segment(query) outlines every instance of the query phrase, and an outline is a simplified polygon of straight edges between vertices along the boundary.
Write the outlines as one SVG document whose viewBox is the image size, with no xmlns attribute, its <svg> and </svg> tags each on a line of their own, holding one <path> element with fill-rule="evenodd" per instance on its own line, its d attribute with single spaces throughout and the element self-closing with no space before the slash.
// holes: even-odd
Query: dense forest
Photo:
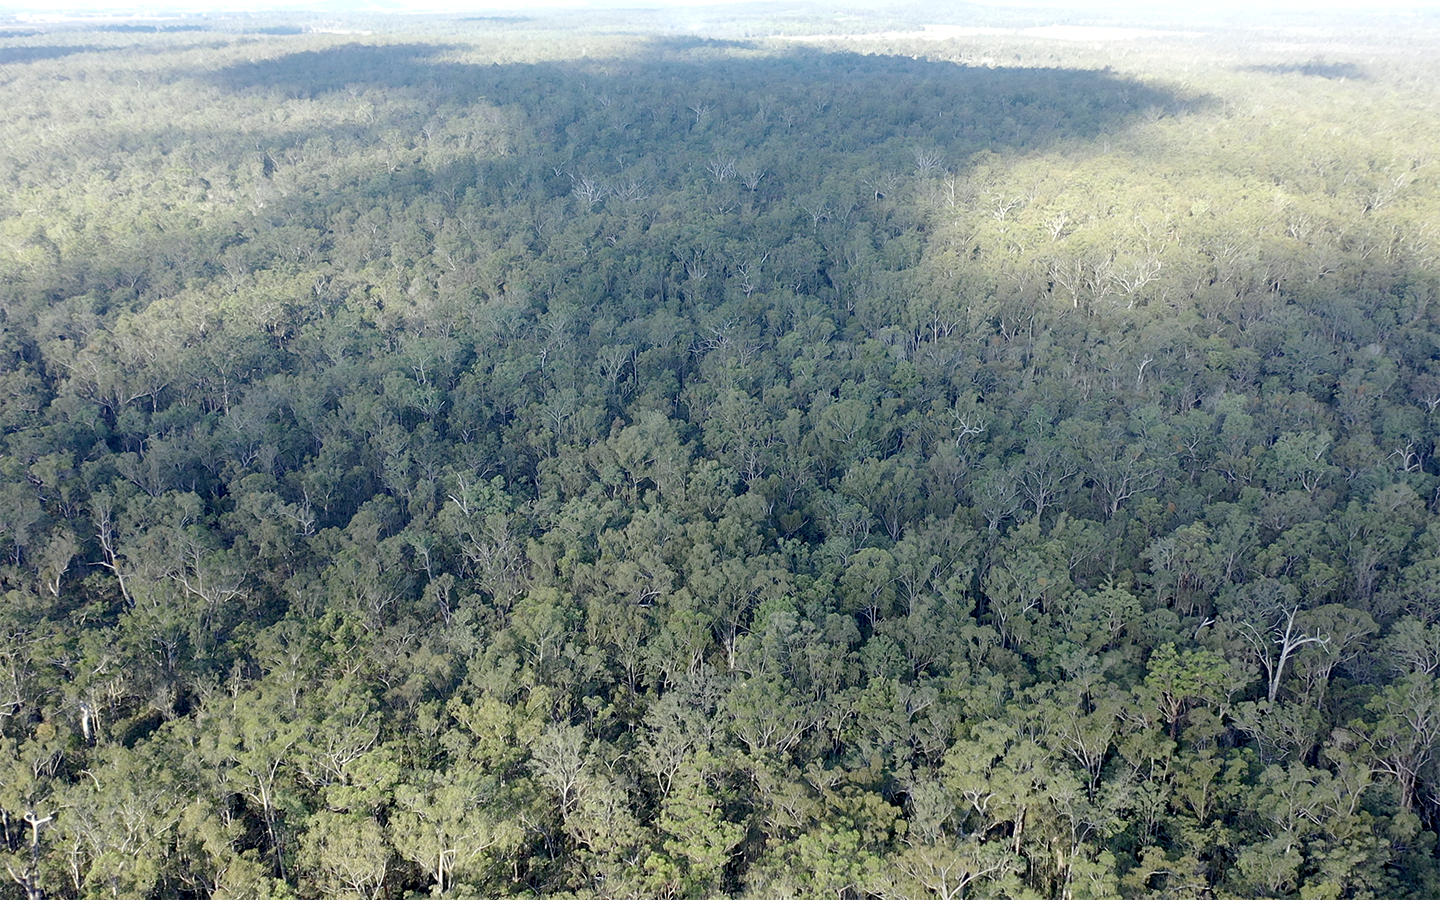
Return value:
<svg viewBox="0 0 1440 900">
<path fill-rule="evenodd" d="M 458 20 L 366 20 L 350 30 L 240 19 L 0 28 L 0 898 L 648 898 L 1360 900 L 1440 895 L 1440 374 L 1440 38 L 1427 19 L 1157 32 L 922 29 L 908 18 L 824 20 L 756 11 L 699 28 L 649 12 Z"/>
</svg>

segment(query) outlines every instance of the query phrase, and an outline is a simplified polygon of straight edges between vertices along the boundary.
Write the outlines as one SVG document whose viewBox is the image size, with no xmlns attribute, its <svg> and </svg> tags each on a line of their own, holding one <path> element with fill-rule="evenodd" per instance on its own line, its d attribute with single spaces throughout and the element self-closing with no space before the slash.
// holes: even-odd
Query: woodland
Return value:
<svg viewBox="0 0 1440 900">
<path fill-rule="evenodd" d="M 0 21 L 0 899 L 292 900 L 519 897 L 577 900 L 1101 900 L 1373 900 L 1440 897 L 1440 63 L 1440 30 L 1427 18 L 1071 33 L 926 29 L 908 13 L 845 17 L 755 7 L 700 16 L 636 12 L 458 19 L 188 19 L 150 24 Z"/>
</svg>

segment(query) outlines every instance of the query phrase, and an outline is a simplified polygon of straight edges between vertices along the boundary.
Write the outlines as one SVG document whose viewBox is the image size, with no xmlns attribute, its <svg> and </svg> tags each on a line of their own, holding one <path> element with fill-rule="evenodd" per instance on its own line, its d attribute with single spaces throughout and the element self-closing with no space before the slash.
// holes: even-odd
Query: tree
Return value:
<svg viewBox="0 0 1440 900">
<path fill-rule="evenodd" d="M 370 900 L 378 896 L 383 886 L 391 858 L 390 850 L 380 825 L 368 816 L 322 811 L 310 817 L 305 832 L 301 837 L 297 863 L 314 874 L 313 878 L 326 897 L 353 896 Z"/>
<path fill-rule="evenodd" d="M 279 879 L 290 878 L 287 857 L 292 840 L 287 820 L 291 814 L 299 815 L 298 798 L 287 786 L 288 766 L 306 728 L 283 693 L 268 685 L 261 685 L 230 697 L 220 695 L 213 698 L 197 719 L 195 752 L 210 765 L 225 771 L 239 793 L 252 804 L 266 835 L 265 846 Z"/>
<path fill-rule="evenodd" d="M 70 784 L 64 795 L 65 812 L 57 819 L 56 842 L 65 844 L 75 890 L 141 894 L 157 890 L 172 862 L 169 845 L 182 818 L 188 797 L 169 758 L 113 746 L 98 758 L 89 778 Z"/>
<path fill-rule="evenodd" d="M 1415 673 L 1385 687 L 1367 706 L 1368 721 L 1356 723 L 1355 732 L 1361 736 L 1375 769 L 1396 779 L 1401 809 L 1411 810 L 1419 799 L 1419 782 L 1433 758 L 1440 736 L 1440 686 L 1432 675 Z"/>
<path fill-rule="evenodd" d="M 677 773 L 671 791 L 661 803 L 657 825 L 663 836 L 664 858 L 652 857 L 646 865 L 659 871 L 674 867 L 675 889 L 681 895 L 702 896 L 714 891 L 718 885 L 722 871 L 745 834 L 743 826 L 726 820 L 719 799 L 701 767 L 692 762 L 682 766 Z"/>
<path fill-rule="evenodd" d="M 53 726 L 37 728 L 35 736 L 22 741 L 0 736 L 0 818 L 4 837 L 3 858 L 10 879 L 25 892 L 27 900 L 42 900 L 46 895 L 47 885 L 57 884 L 59 877 L 57 862 L 48 854 L 54 823 L 63 813 L 63 800 L 58 791 L 57 777 L 64 758 L 62 742 L 57 739 Z"/>
<path fill-rule="evenodd" d="M 1068 564 L 1059 541 L 1042 537 L 1038 516 L 1013 531 L 1002 543 L 995 561 L 982 579 L 981 587 L 996 627 L 1006 641 L 1027 648 L 1048 623 L 1044 615 L 1058 610 L 1073 588 Z"/>
<path fill-rule="evenodd" d="M 1267 701 L 1275 703 L 1287 664 L 1297 651 L 1308 645 L 1328 645 L 1332 637 L 1319 629 L 1318 624 L 1307 629 L 1305 619 L 1296 620 L 1302 611 L 1296 605 L 1287 605 L 1283 601 L 1260 611 L 1254 622 L 1247 618 L 1236 621 L 1236 628 L 1254 656 L 1263 666 L 1267 683 Z"/>
<path fill-rule="evenodd" d="M 1327 431 L 1285 432 L 1271 447 L 1267 467 L 1272 474 L 1272 483 L 1275 487 L 1298 486 L 1313 496 L 1327 479 L 1336 472 L 1338 468 L 1328 462 L 1329 451 L 1333 438 Z"/>
<path fill-rule="evenodd" d="M 1305 683 L 1307 696 L 1313 697 L 1317 709 L 1323 705 L 1328 685 L 1336 668 L 1357 659 L 1368 645 L 1367 639 L 1378 631 L 1378 626 L 1368 613 L 1337 604 L 1329 604 L 1307 612 L 1308 628 L 1319 634 L 1323 634 L 1328 640 L 1309 642 L 1295 654 L 1295 671 Z"/>
<path fill-rule="evenodd" d="M 1218 653 L 1205 649 L 1178 651 L 1174 644 L 1167 643 L 1154 652 L 1147 663 L 1148 672 L 1143 684 L 1137 692 L 1145 701 L 1154 706 L 1169 725 L 1171 740 L 1178 738 L 1180 725 L 1188 711 L 1198 703 L 1218 706 L 1228 701 L 1230 695 L 1237 687 L 1230 663 Z"/>
<path fill-rule="evenodd" d="M 1019 860 L 999 843 L 988 843 L 972 836 L 967 838 L 953 838 L 934 844 L 912 843 L 901 852 L 894 864 L 895 874 L 888 877 L 883 876 L 870 886 L 880 896 L 917 900 L 921 897 L 932 896 L 939 900 L 964 900 L 971 885 L 980 881 L 999 880 L 1019 868 Z"/>
</svg>

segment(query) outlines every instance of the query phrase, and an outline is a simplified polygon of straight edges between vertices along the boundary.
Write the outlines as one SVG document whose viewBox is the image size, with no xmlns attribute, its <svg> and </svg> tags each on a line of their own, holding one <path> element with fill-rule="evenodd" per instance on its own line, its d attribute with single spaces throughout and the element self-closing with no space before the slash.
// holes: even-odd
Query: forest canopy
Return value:
<svg viewBox="0 0 1440 900">
<path fill-rule="evenodd" d="M 301 17 L 6 26 L 0 48 L 0 836 L 5 898 L 569 897 L 573 898 L 1087 899 L 1440 897 L 1440 242 L 1438 44 L 1425 22 L 1207 31 L 923 29 L 901 12 L 839 24 L 807 13 L 711 12 L 694 35 L 650 12 L 360 21 L 346 34 Z"/>
</svg>

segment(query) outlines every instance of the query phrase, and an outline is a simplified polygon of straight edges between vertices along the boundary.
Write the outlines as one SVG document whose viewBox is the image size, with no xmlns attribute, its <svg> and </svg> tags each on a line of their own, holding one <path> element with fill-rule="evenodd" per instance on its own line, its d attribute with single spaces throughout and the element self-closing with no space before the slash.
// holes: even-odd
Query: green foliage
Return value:
<svg viewBox="0 0 1440 900">
<path fill-rule="evenodd" d="M 193 30 L 109 31 L 75 23 L 0 35 L 0 800 L 1 898 L 659 897 L 934 898 L 1296 897 L 1318 900 L 1436 895 L 1440 726 L 1440 553 L 1435 223 L 1433 35 L 1412 22 L 1397 52 L 1294 61 L 1248 30 L 1059 42 L 1036 34 L 917 32 L 919 10 L 847 19 L 692 11 L 709 39 L 664 33 L 647 12 L 478 20 L 355 20 L 359 34 L 256 31 L 251 20 L 196 18 Z M 1346 47 L 1395 39 L 1369 23 L 1344 29 Z M 841 28 L 847 40 L 755 38 Z"/>
</svg>

